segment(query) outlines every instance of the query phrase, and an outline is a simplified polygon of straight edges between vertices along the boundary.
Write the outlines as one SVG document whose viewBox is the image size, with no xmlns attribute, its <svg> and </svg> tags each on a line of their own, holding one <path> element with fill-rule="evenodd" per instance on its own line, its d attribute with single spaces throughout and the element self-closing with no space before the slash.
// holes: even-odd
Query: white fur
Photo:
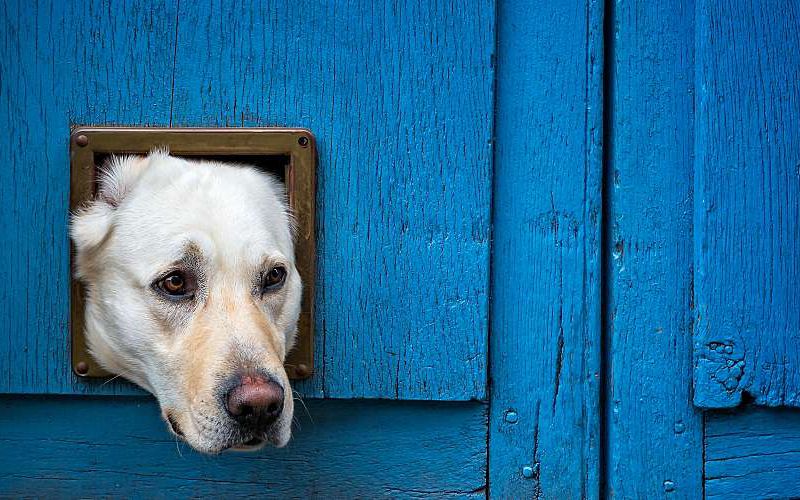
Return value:
<svg viewBox="0 0 800 500">
<path fill-rule="evenodd" d="M 285 389 L 284 410 L 269 440 L 280 446 L 288 442 L 293 408 L 292 393 L 282 363 L 293 344 L 300 307 L 301 283 L 295 265 L 290 221 L 281 184 L 252 167 L 182 159 L 157 151 L 146 157 L 113 158 L 103 174 L 97 198 L 72 218 L 71 235 L 76 247 L 76 276 L 86 284 L 86 335 L 92 355 L 108 370 L 127 378 L 156 395 L 163 412 L 178 421 L 187 441 L 198 450 L 214 453 L 238 444 L 231 441 L 233 432 L 216 395 L 221 381 L 238 368 L 237 361 L 270 373 Z M 191 306 L 173 304 L 156 294 L 151 285 L 185 255 L 187 245 L 200 253 L 206 287 Z M 289 271 L 284 286 L 277 292 L 260 296 L 253 293 L 253 283 L 264 268 L 280 263 Z"/>
</svg>

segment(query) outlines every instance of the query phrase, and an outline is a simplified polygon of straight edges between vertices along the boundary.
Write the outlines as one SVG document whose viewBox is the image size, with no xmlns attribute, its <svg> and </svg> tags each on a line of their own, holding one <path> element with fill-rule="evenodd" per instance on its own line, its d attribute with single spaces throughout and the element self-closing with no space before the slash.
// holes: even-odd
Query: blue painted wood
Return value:
<svg viewBox="0 0 800 500">
<path fill-rule="evenodd" d="M 168 4 L 156 2 L 146 5 L 136 2 L 120 3 L 111 9 L 74 2 L 43 2 L 39 4 L 19 1 L 0 4 L 0 124 L 6 132 L 7 143 L 0 153 L 0 235 L 0 280 L 3 284 L 0 299 L 0 313 L 6 319 L 0 329 L 0 392 L 68 392 L 85 390 L 73 379 L 69 365 L 68 324 L 69 247 L 67 237 L 67 215 L 69 184 L 68 138 L 70 124 L 77 122 L 163 124 L 168 122 L 169 94 L 162 88 L 171 73 L 171 41 L 161 41 L 162 33 L 171 31 L 175 13 Z"/>
<path fill-rule="evenodd" d="M 67 341 L 68 244 L 66 232 L 68 183 L 67 138 L 70 124 L 237 126 L 287 125 L 309 127 L 317 136 L 320 155 L 316 377 L 300 389 L 313 396 L 462 400 L 486 397 L 492 104 L 494 28 L 494 4 L 489 0 L 458 6 L 445 1 L 407 0 L 384 5 L 365 0 L 344 6 L 338 2 L 128 2 L 11 2 L 0 5 L 0 115 L 8 146 L 0 151 L 1 260 L 12 264 L 1 269 L 3 324 L 0 331 L 0 391 L 24 393 L 129 393 L 130 386 L 87 384 L 74 379 L 68 366 Z"/>
<path fill-rule="evenodd" d="M 694 1 L 673 2 L 616 2 L 609 25 L 613 31 L 609 84 L 609 123 L 607 197 L 608 251 L 606 319 L 607 331 L 607 496 L 619 498 L 698 498 L 702 491 L 702 414 L 691 405 L 692 317 L 692 193 L 694 105 Z"/>
<path fill-rule="evenodd" d="M 697 8 L 697 114 L 695 188 L 695 300 L 697 311 L 695 330 L 695 404 L 703 408 L 728 407 L 738 404 L 745 392 L 759 405 L 800 406 L 800 213 L 800 35 L 799 25 L 800 7 L 796 1 L 766 2 L 753 1 L 725 2 L 702 0 Z"/>
<path fill-rule="evenodd" d="M 600 274 L 602 8 L 602 1 L 539 2 L 516 0 L 499 3 L 492 287 L 493 295 L 490 345 L 492 376 L 489 458 L 490 495 L 497 498 L 599 498 Z"/>
<path fill-rule="evenodd" d="M 2 497 L 94 497 L 98 496 L 164 498 L 195 496 L 226 497 L 252 495 L 280 498 L 313 496 L 338 497 L 442 497 L 475 498 L 484 496 L 486 476 L 485 453 L 487 407 L 480 403 L 442 403 L 309 401 L 308 412 L 299 411 L 295 439 L 284 449 L 267 448 L 256 453 L 227 453 L 215 457 L 201 456 L 168 435 L 155 404 L 150 398 L 128 397 L 114 399 L 86 397 L 0 397 L 0 493 Z"/>
<path fill-rule="evenodd" d="M 706 422 L 705 451 L 705 488 L 706 498 L 730 499 L 781 498 L 800 498 L 800 412 L 793 409 L 750 408 L 734 412 L 719 412 L 709 413 Z"/>
</svg>

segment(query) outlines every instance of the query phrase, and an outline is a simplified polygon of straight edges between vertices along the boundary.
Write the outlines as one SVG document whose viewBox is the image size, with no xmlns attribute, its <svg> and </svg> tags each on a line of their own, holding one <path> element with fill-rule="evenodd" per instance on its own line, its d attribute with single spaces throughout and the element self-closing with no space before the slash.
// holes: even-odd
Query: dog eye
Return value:
<svg viewBox="0 0 800 500">
<path fill-rule="evenodd" d="M 174 271 L 159 280 L 156 284 L 157 289 L 170 298 L 184 298 L 192 295 L 195 291 L 195 287 L 191 278 L 186 274 L 180 271 Z"/>
<path fill-rule="evenodd" d="M 264 275 L 262 282 L 262 292 L 267 292 L 275 290 L 281 287 L 285 280 L 287 273 L 286 269 L 280 265 L 272 268 L 269 272 Z"/>
</svg>

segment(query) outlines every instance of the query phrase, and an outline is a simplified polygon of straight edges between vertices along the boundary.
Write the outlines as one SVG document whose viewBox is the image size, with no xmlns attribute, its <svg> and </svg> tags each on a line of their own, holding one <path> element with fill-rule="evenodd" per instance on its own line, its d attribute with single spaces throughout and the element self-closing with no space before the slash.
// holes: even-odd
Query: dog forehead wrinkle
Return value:
<svg viewBox="0 0 800 500">
<path fill-rule="evenodd" d="M 230 259 L 243 258 L 251 265 L 258 264 L 250 254 L 256 249 L 277 251 L 284 255 L 292 255 L 293 251 L 285 205 L 277 193 L 276 181 L 248 167 L 236 167 L 210 162 L 152 160 L 145 180 L 139 183 L 140 187 L 121 208 L 120 222 L 124 233 L 140 235 L 137 251 L 160 247 L 175 248 L 169 242 L 181 233 L 203 233 L 220 250 L 216 253 Z"/>
<path fill-rule="evenodd" d="M 185 241 L 183 245 L 183 258 L 197 261 L 201 261 L 213 259 L 216 252 L 216 246 L 212 238 L 202 231 L 194 231 L 185 235 Z"/>
<path fill-rule="evenodd" d="M 252 168 L 192 160 L 176 160 L 170 157 L 168 161 L 154 161 L 130 199 L 132 204 L 166 204 L 175 207 L 188 207 L 211 215 L 218 214 L 224 215 L 258 213 L 263 208 L 280 214 L 286 206 L 271 187 L 272 180 Z"/>
<path fill-rule="evenodd" d="M 142 238 L 129 244 L 136 247 L 130 249 L 130 253 L 139 255 L 145 251 L 162 260 L 176 260 L 179 254 L 186 253 L 188 244 L 192 246 L 191 250 L 204 256 L 205 260 L 218 262 L 219 266 L 234 269 L 244 267 L 255 267 L 260 261 L 265 251 L 281 255 L 285 252 L 275 244 L 273 239 L 254 223 L 241 224 L 217 220 L 213 217 L 200 217 L 195 214 L 197 220 L 192 222 L 173 220 L 159 224 L 145 225 L 154 228 L 149 230 L 144 227 L 127 229 L 132 234 L 145 234 Z M 142 220 L 148 217 L 143 215 Z"/>
</svg>

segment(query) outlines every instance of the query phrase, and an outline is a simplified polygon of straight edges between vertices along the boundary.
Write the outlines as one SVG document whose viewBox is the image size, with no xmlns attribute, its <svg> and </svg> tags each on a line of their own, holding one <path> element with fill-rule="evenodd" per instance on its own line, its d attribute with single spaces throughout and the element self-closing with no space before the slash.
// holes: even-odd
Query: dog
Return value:
<svg viewBox="0 0 800 500">
<path fill-rule="evenodd" d="M 163 417 L 171 431 L 201 453 L 215 454 L 228 449 L 255 450 L 268 443 L 282 448 L 290 439 L 294 397 L 282 362 L 294 343 L 301 298 L 301 280 L 294 262 L 293 227 L 282 183 L 253 167 L 175 157 L 164 151 L 155 151 L 146 156 L 112 157 L 102 170 L 94 199 L 72 216 L 70 233 L 75 249 L 75 274 L 85 287 L 85 334 L 90 352 L 104 369 L 138 384 L 157 398 Z"/>
</svg>

